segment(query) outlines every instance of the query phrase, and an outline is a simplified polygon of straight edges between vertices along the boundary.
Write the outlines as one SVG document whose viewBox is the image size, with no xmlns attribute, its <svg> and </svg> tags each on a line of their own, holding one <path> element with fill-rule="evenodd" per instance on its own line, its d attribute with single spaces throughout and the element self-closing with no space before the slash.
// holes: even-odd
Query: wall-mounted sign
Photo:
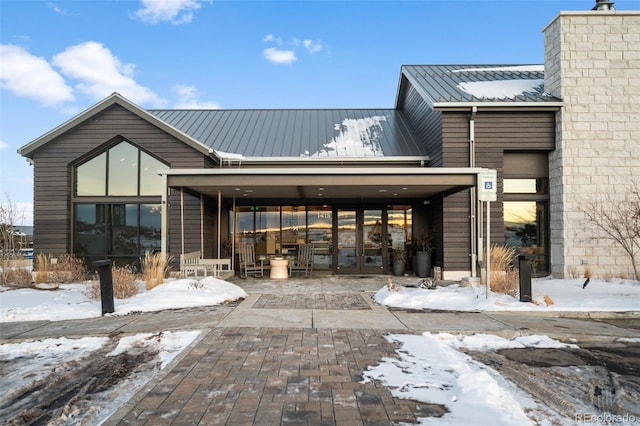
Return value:
<svg viewBox="0 0 640 426">
<path fill-rule="evenodd" d="M 478 189 L 478 199 L 481 201 L 485 201 L 492 202 L 497 200 L 497 171 L 493 169 L 485 169 L 480 172 L 479 176 Z"/>
</svg>

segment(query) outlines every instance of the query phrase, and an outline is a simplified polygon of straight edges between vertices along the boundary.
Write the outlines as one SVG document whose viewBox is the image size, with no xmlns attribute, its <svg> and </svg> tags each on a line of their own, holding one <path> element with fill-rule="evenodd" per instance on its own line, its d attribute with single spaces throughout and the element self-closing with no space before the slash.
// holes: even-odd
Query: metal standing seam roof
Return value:
<svg viewBox="0 0 640 426">
<path fill-rule="evenodd" d="M 550 95 L 544 91 L 544 65 L 500 64 L 476 65 L 402 65 L 401 73 L 431 105 L 438 104 L 449 104 L 479 102 L 507 104 L 530 103 L 538 103 L 542 105 L 560 102 L 559 98 Z"/>
<path fill-rule="evenodd" d="M 426 156 L 412 132 L 406 125 L 401 112 L 391 109 L 299 109 L 261 110 L 147 110 L 152 115 L 219 153 L 237 155 L 245 157 L 301 157 L 324 158 L 361 158 L 407 156 Z"/>
</svg>

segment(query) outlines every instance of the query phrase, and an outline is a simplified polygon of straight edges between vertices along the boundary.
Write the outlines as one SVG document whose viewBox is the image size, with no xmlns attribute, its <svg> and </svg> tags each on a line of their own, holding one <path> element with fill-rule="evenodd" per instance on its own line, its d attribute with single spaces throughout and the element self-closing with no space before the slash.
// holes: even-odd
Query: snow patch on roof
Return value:
<svg viewBox="0 0 640 426">
<path fill-rule="evenodd" d="M 469 82 L 462 82 L 457 85 L 459 89 L 469 94 L 478 98 L 514 98 L 528 92 L 534 93 L 538 95 L 542 94 L 542 87 L 544 84 L 544 79 L 514 79 L 510 80 L 485 81 Z"/>
<path fill-rule="evenodd" d="M 310 155 L 312 157 L 374 157 L 384 156 L 382 149 L 378 139 L 383 130 L 381 122 L 388 120 L 386 116 L 373 116 L 357 119 L 347 118 L 340 123 L 335 125 L 334 128 L 338 133 L 329 143 L 323 145 L 325 149 Z M 301 156 L 309 156 L 308 152 Z"/>
<path fill-rule="evenodd" d="M 245 158 L 242 154 L 232 153 L 214 150 L 216 154 L 220 159 L 227 160 L 241 160 Z"/>
<path fill-rule="evenodd" d="M 467 72 L 478 71 L 498 71 L 521 72 L 544 72 L 544 65 L 518 65 L 516 66 L 505 66 L 495 67 L 473 68 L 459 69 L 450 71 L 453 73 Z"/>
</svg>

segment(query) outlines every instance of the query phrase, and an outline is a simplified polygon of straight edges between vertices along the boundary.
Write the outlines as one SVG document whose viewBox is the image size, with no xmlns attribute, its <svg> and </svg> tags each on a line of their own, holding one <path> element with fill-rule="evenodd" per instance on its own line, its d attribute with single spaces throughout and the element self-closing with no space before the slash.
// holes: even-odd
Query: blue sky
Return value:
<svg viewBox="0 0 640 426">
<path fill-rule="evenodd" d="M 25 224 L 31 224 L 32 188 L 32 169 L 16 150 L 116 91 L 143 108 L 393 108 L 401 64 L 527 64 L 543 62 L 543 40 L 541 29 L 562 10 L 590 10 L 596 0 L 474 1 L 451 0 L 393 1 L 228 1 L 214 0 L 68 1 L 0 0 L 0 198 L 24 212 Z M 640 10 L 640 0 L 615 1 L 617 10 Z"/>
</svg>

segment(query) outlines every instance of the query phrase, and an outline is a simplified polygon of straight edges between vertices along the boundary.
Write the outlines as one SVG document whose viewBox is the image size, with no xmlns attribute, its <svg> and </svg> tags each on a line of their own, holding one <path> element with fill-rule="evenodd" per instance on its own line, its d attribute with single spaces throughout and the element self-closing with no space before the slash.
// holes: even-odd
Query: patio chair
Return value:
<svg viewBox="0 0 640 426">
<path fill-rule="evenodd" d="M 289 271 L 290 276 L 295 272 L 303 272 L 305 276 L 311 275 L 313 270 L 313 244 L 304 244 L 299 246 L 297 255 L 296 259 L 290 262 Z"/>
<path fill-rule="evenodd" d="M 258 261 L 256 260 L 255 251 L 254 245 L 249 244 L 247 245 L 241 245 L 239 248 L 239 257 L 241 272 L 241 278 L 247 278 L 248 274 L 253 274 L 254 276 L 258 276 L 263 277 L 264 271 L 263 260 Z"/>
</svg>

